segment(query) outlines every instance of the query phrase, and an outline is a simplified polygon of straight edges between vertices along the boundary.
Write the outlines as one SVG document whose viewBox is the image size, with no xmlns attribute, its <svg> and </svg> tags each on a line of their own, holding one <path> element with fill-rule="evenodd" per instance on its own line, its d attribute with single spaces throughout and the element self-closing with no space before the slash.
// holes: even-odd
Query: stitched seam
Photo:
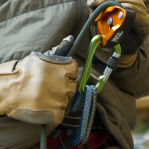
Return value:
<svg viewBox="0 0 149 149">
<path fill-rule="evenodd" d="M 58 5 L 61 4 L 71 2 L 76 0 L 70 0 L 72 1 L 67 1 L 56 4 L 45 6 L 47 7 L 39 7 L 41 8 L 34 9 L 30 11 L 22 13 L 10 18 L 8 18 L 4 20 L 0 21 L 0 23 L 14 18 L 28 13 L 38 10 L 44 9 L 50 6 Z"/>
</svg>

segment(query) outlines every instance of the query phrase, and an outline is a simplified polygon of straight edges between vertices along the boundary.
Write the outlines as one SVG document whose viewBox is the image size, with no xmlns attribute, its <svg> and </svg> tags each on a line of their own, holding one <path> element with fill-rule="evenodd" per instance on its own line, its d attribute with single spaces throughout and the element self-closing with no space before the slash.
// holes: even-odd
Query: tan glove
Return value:
<svg viewBox="0 0 149 149">
<path fill-rule="evenodd" d="M 121 3 L 124 8 L 126 7 L 126 8 L 134 10 L 136 14 L 136 18 L 133 26 L 129 33 L 123 40 L 120 44 L 122 48 L 122 55 L 118 66 L 122 68 L 131 66 L 134 62 L 136 58 L 138 49 L 144 41 L 146 37 L 149 30 L 149 15 L 147 14 L 147 10 L 145 4 L 144 6 L 143 0 L 116 0 Z M 96 53 L 98 58 L 105 63 L 107 63 L 106 62 L 111 54 L 112 53 L 108 54 L 107 50 L 106 52 L 100 50 Z M 98 6 L 102 3 L 108 0 L 88 0 L 87 5 L 88 3 L 89 7 L 94 8 Z"/>
<path fill-rule="evenodd" d="M 70 98 L 75 94 L 76 88 L 76 84 L 75 80 L 77 77 L 77 62 L 70 57 L 50 56 L 46 56 L 40 53 L 32 53 L 21 61 L 11 61 L 0 65 L 0 83 L 1 81 L 0 90 L 0 115 L 6 115 L 21 121 L 32 123 L 41 124 L 46 124 L 48 123 L 53 125 L 57 125 L 62 122 L 66 108 Z"/>
</svg>

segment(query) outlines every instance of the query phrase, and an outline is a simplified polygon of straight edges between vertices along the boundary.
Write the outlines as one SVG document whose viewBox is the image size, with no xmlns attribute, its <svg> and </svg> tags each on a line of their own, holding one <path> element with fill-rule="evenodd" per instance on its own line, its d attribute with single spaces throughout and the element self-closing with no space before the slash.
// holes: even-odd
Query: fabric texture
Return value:
<svg viewBox="0 0 149 149">
<path fill-rule="evenodd" d="M 0 149 L 10 148 L 11 149 L 27 149 L 33 146 L 39 142 L 40 138 L 40 125 L 38 124 L 31 124 L 19 121 L 9 117 L 8 118 L 5 114 L 4 116 L 0 116 Z M 47 125 L 47 132 L 48 134 L 51 133 L 51 127 L 50 125 Z M 54 128 L 54 127 L 52 128 L 53 130 Z"/>
<path fill-rule="evenodd" d="M 108 135 L 103 131 L 104 132 L 95 132 L 91 133 L 91 134 L 88 139 L 88 144 L 89 142 L 90 149 L 94 149 L 99 147 L 105 142 L 107 141 L 105 140 L 112 140 L 112 136 Z M 63 140 L 65 139 L 66 135 L 64 132 L 65 131 L 61 131 L 60 135 L 56 138 L 53 138 L 49 136 L 47 138 L 47 148 L 53 149 L 57 149 L 61 143 L 61 140 L 61 139 Z M 76 147 L 78 146 L 71 146 L 70 149 L 83 149 L 85 148 L 83 144 L 82 146 Z M 40 144 L 37 144 L 36 147 L 40 147 Z M 60 136 L 61 138 L 60 140 Z"/>
<path fill-rule="evenodd" d="M 78 15 L 78 8 L 76 0 L 46 0 L 42 1 L 38 0 L 21 0 L 3 1 L 0 1 L 0 10 L 1 14 L 0 19 L 0 64 L 12 60 L 12 65 L 16 64 L 19 60 L 24 58 L 29 55 L 33 51 L 39 51 L 44 52 L 59 44 L 62 39 L 70 34 L 77 23 Z M 136 121 L 135 100 L 140 97 L 148 94 L 149 90 L 148 86 L 149 82 L 148 75 L 149 77 L 149 34 L 147 37 L 140 48 L 131 60 L 131 64 L 127 62 L 130 58 L 123 60 L 123 55 L 120 61 L 124 61 L 128 64 L 119 64 L 119 68 L 113 72 L 111 77 L 102 91 L 98 96 L 97 107 L 99 123 L 100 121 L 114 137 L 120 147 L 126 149 L 134 149 L 130 129 L 134 128 Z M 40 125 L 34 124 L 30 124 L 9 118 L 5 116 L 0 116 L 0 147 L 19 149 L 29 148 L 39 142 Z M 127 1 L 119 1 L 123 3 L 125 2 L 128 7 L 131 2 L 131 8 L 137 9 L 139 15 L 138 20 L 142 25 L 139 31 L 146 34 L 148 30 L 147 15 L 145 7 L 141 0 L 129 0 Z M 83 41 L 78 50 L 73 57 L 76 59 L 80 66 L 84 64 L 85 59 L 89 43 L 91 38 L 90 33 L 87 33 Z M 88 19 L 90 10 L 86 5 L 85 0 L 81 0 L 81 5 L 82 9 L 81 14 L 81 18 L 78 27 L 74 33 L 75 38 L 77 36 L 85 22 Z M 110 53 L 104 52 L 101 56 L 101 49 L 96 54 L 100 61 L 100 67 L 94 66 L 93 74 L 99 76 L 102 72 Z M 95 80 L 91 78 L 87 84 L 96 84 Z M 8 73 L 16 67 L 8 67 L 6 74 Z M 50 125 L 48 125 L 48 134 L 51 132 Z M 67 110 L 69 113 L 70 102 Z M 142 26 L 146 23 L 146 27 Z"/>
<path fill-rule="evenodd" d="M 37 51 L 44 52 L 48 50 L 52 49 L 52 47 L 56 46 L 61 42 L 63 38 L 67 36 L 71 33 L 77 22 L 78 16 L 78 8 L 76 0 L 46 0 L 42 1 L 38 0 L 14 0 L 10 1 L 0 1 L 0 10 L 1 14 L 0 19 L 0 35 L 1 33 L 0 39 L 1 49 L 0 63 L 2 63 L 13 60 L 19 60 L 29 55 L 33 51 Z"/>
</svg>

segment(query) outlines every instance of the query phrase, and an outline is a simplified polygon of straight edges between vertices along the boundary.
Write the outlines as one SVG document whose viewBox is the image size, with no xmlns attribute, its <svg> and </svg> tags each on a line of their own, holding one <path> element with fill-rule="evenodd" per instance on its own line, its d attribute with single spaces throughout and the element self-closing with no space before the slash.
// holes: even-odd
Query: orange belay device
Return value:
<svg viewBox="0 0 149 149">
<path fill-rule="evenodd" d="M 100 13 L 98 17 L 94 20 L 97 22 L 97 32 L 102 35 L 102 41 L 100 45 L 101 48 L 111 48 L 113 47 L 121 41 L 122 37 L 126 35 L 132 26 L 133 23 L 135 18 L 135 14 L 134 11 L 121 8 L 121 7 L 116 6 L 113 6 L 109 7 Z"/>
</svg>

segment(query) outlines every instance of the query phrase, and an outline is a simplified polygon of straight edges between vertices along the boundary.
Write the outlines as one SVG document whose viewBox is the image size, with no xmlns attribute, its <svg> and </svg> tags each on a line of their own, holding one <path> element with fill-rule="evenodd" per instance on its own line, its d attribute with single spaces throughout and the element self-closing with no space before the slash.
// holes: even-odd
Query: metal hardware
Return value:
<svg viewBox="0 0 149 149">
<path fill-rule="evenodd" d="M 118 15 L 118 18 L 121 19 L 123 18 L 123 13 L 121 11 Z"/>
<path fill-rule="evenodd" d="M 107 21 L 108 25 L 112 25 L 112 21 L 113 21 L 111 17 L 109 17 Z"/>
</svg>

